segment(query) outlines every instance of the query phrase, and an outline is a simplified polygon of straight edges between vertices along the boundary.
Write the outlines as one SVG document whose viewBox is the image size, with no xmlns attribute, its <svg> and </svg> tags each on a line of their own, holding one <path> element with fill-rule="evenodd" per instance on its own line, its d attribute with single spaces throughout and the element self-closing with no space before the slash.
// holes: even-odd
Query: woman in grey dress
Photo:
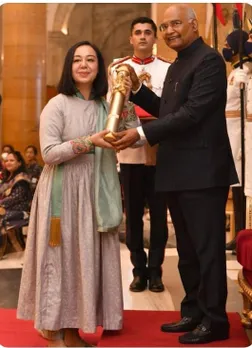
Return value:
<svg viewBox="0 0 252 348">
<path fill-rule="evenodd" d="M 117 230 L 122 218 L 121 196 L 116 164 L 116 157 L 111 145 L 102 139 L 107 132 L 103 130 L 107 117 L 108 107 L 104 97 L 107 91 L 107 81 L 103 58 L 98 49 L 88 42 L 83 41 L 70 48 L 66 56 L 61 79 L 58 88 L 59 94 L 48 102 L 41 114 L 40 127 L 40 142 L 42 155 L 45 163 L 34 197 L 31 212 L 24 266 L 22 276 L 17 314 L 18 319 L 34 320 L 34 327 L 43 332 L 44 336 L 49 339 L 49 346 L 84 346 L 88 344 L 79 338 L 78 329 L 91 333 L 96 331 L 96 326 L 101 325 L 106 330 L 121 330 L 123 309 L 119 244 Z M 130 110 L 122 122 L 134 126 L 137 120 Z"/>
</svg>

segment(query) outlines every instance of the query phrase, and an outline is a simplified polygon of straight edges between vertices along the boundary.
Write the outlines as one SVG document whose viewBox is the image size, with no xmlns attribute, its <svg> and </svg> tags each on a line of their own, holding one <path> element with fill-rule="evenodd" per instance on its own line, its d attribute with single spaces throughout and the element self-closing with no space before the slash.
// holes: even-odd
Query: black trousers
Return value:
<svg viewBox="0 0 252 348">
<path fill-rule="evenodd" d="M 225 209 L 229 187 L 221 187 L 219 188 L 211 188 L 202 190 L 174 192 L 167 193 L 167 202 L 175 229 L 179 259 L 178 267 L 185 292 L 185 296 L 181 304 L 181 315 L 194 318 L 198 320 L 203 320 L 204 325 L 228 325 L 228 321 L 225 309 L 227 294 L 226 265 L 225 244 Z"/>
<path fill-rule="evenodd" d="M 146 166 L 142 164 L 120 164 L 121 172 L 121 180 L 124 192 L 124 199 L 126 218 L 126 243 L 131 255 L 131 261 L 133 265 L 133 276 L 137 275 L 145 277 L 162 275 L 162 270 L 161 266 L 163 262 L 166 243 L 168 238 L 167 215 L 167 208 L 166 197 L 164 193 L 155 193 L 154 187 L 155 171 L 155 166 Z M 147 202 L 150 214 L 150 245 L 148 259 L 144 250 L 143 235 L 143 223 L 144 207 Z"/>
</svg>

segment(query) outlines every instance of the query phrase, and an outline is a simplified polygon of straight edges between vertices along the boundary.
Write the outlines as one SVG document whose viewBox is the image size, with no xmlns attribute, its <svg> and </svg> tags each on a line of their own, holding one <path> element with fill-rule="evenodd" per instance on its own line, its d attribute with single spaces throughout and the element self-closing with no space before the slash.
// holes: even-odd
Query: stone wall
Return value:
<svg viewBox="0 0 252 348">
<path fill-rule="evenodd" d="M 56 85 L 59 79 L 65 54 L 68 48 L 75 43 L 82 40 L 88 40 L 97 45 L 101 50 L 104 55 L 106 66 L 115 58 L 126 56 L 132 53 L 132 49 L 129 43 L 130 30 L 129 29 L 131 21 L 136 17 L 146 15 L 152 17 L 158 26 L 162 21 L 164 11 L 171 3 L 138 4 L 93 3 L 80 4 L 47 4 L 47 24 L 48 34 L 47 57 L 47 85 Z M 218 49 L 221 52 L 226 36 L 232 29 L 232 16 L 234 4 L 222 4 L 223 14 L 227 23 L 224 27 L 218 20 Z M 203 3 L 192 3 L 191 6 L 195 9 L 199 22 L 199 30 L 201 34 L 206 42 L 213 45 L 213 29 L 211 25 L 210 29 L 210 33 L 207 38 L 205 32 L 206 14 L 209 4 Z M 157 53 L 158 54 L 172 60 L 176 57 L 175 52 L 167 48 L 159 32 L 158 34 Z M 252 15 L 251 6 L 246 4 L 246 12 L 249 19 Z M 230 65 L 227 65 L 227 69 L 229 73 Z"/>
</svg>

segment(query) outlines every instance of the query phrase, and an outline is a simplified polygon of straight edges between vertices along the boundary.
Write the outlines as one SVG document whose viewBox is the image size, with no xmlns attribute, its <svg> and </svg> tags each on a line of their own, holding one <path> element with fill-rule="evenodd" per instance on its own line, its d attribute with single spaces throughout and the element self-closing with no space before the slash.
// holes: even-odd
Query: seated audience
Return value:
<svg viewBox="0 0 252 348">
<path fill-rule="evenodd" d="M 8 154 L 5 163 L 5 168 L 3 172 L 3 178 L 2 183 L 0 186 L 0 258 L 2 258 L 6 251 L 9 243 L 15 251 L 19 251 L 23 250 L 24 246 L 22 235 L 21 227 L 28 223 L 30 206 L 32 195 L 31 193 L 30 180 L 26 171 L 24 160 L 19 151 L 15 151 L 12 153 Z"/>
<path fill-rule="evenodd" d="M 37 148 L 33 145 L 30 145 L 26 147 L 25 152 L 25 156 L 27 172 L 31 182 L 31 185 L 33 193 L 34 193 L 38 181 L 43 168 L 39 165 L 36 157 L 38 153 L 38 152 Z"/>
</svg>

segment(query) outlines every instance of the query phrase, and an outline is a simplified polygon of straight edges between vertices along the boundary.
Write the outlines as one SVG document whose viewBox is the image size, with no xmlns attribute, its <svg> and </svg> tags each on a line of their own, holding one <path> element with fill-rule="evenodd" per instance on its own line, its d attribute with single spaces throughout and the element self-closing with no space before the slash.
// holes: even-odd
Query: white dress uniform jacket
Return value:
<svg viewBox="0 0 252 348">
<path fill-rule="evenodd" d="M 246 98 L 247 112 L 245 124 L 245 195 L 251 197 L 252 197 L 252 62 L 248 62 L 250 63 L 247 63 L 249 68 L 248 76 L 248 80 L 246 92 Z"/>
<path fill-rule="evenodd" d="M 240 87 L 239 82 L 236 81 L 237 69 L 231 71 L 228 77 L 227 97 L 226 112 L 227 127 L 236 168 L 239 178 L 240 184 L 234 185 L 235 186 L 241 186 L 241 129 L 240 112 L 241 108 L 240 95 Z M 248 81 L 245 87 L 245 106 L 246 104 L 245 113 L 245 185 L 245 195 L 252 195 L 252 177 L 251 179 L 252 171 L 252 127 L 251 116 L 249 121 L 249 115 L 252 116 L 252 62 L 247 62 L 243 64 L 243 69 L 247 71 L 248 77 Z"/>
</svg>

